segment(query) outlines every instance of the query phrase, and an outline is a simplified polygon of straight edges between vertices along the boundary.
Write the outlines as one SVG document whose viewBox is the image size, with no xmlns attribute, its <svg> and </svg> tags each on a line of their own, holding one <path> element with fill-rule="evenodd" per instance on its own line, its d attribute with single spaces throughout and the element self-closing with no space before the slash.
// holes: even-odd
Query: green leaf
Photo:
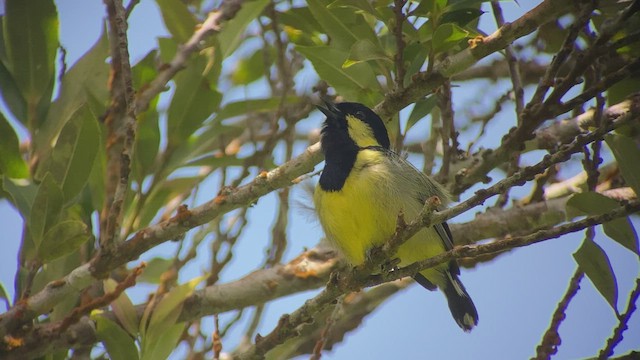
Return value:
<svg viewBox="0 0 640 360">
<path fill-rule="evenodd" d="M 48 230 L 52 228 L 60 219 L 64 203 L 64 199 L 61 187 L 56 182 L 51 174 L 47 173 L 38 187 L 38 190 L 34 200 L 28 224 L 34 244 L 38 248 Z"/>
<path fill-rule="evenodd" d="M 166 356 L 159 356 L 166 353 L 168 347 L 171 352 L 176 343 L 172 343 L 173 337 L 166 338 L 167 328 L 177 332 L 176 328 L 180 325 L 180 329 L 184 328 L 183 323 L 175 324 L 182 310 L 184 300 L 192 293 L 195 288 L 203 279 L 203 277 L 199 277 L 172 289 L 168 294 L 163 297 L 150 315 L 146 308 L 141 325 L 143 359 L 147 359 L 166 358 Z M 148 326 L 144 326 L 148 317 L 149 319 Z M 171 343 L 169 348 L 167 342 Z"/>
<path fill-rule="evenodd" d="M 161 275 L 168 270 L 170 266 L 174 263 L 173 259 L 169 259 L 156 257 L 148 261 L 144 270 L 138 279 L 144 282 L 159 284 Z"/>
<path fill-rule="evenodd" d="M 331 46 L 344 51 L 349 50 L 360 39 L 368 39 L 375 42 L 376 36 L 368 24 L 365 23 L 360 15 L 355 13 L 350 9 L 333 9 L 329 10 L 322 1 L 316 0 L 309 0 L 307 3 L 312 15 L 323 28 L 325 33 L 331 38 Z"/>
<path fill-rule="evenodd" d="M 218 113 L 215 118 L 216 122 L 220 122 L 225 119 L 248 114 L 263 112 L 276 111 L 282 100 L 278 97 L 273 97 L 275 98 L 250 99 L 227 103 Z M 299 100 L 299 98 L 295 96 L 289 96 L 285 98 L 285 104 L 292 104 Z"/>
<path fill-rule="evenodd" d="M 186 43 L 193 34 L 197 24 L 196 20 L 188 9 L 185 3 L 179 0 L 156 0 L 160 9 L 165 25 L 173 37 L 180 43 Z"/>
<path fill-rule="evenodd" d="M 202 126 L 204 121 L 218 108 L 221 98 L 221 94 L 216 91 L 211 89 L 209 82 L 203 74 L 206 66 L 206 59 L 199 57 L 194 59 L 188 68 L 180 72 L 175 78 L 176 88 L 168 110 L 168 119 L 167 130 L 170 147 L 177 146 L 186 140 L 191 134 Z"/>
<path fill-rule="evenodd" d="M 203 279 L 203 277 L 197 277 L 184 284 L 178 286 L 174 288 L 165 296 L 160 301 L 151 315 L 147 331 L 147 337 L 152 331 L 158 333 L 163 332 L 165 328 L 174 324 L 178 317 L 182 308 L 184 300 L 193 292 L 195 288 Z"/>
<path fill-rule="evenodd" d="M 342 67 L 348 56 L 346 52 L 333 47 L 323 46 L 315 46 L 311 47 L 303 46 L 296 46 L 296 50 L 308 59 L 313 65 L 320 78 L 326 81 L 335 88 L 337 93 L 349 100 L 354 100 L 362 102 L 369 105 L 375 104 L 375 96 L 380 92 L 380 87 L 375 74 L 371 67 L 368 63 L 361 63 L 353 65 L 346 69 Z"/>
<path fill-rule="evenodd" d="M 595 192 L 587 192 L 573 195 L 567 202 L 567 213 L 569 217 L 585 214 L 590 215 L 602 215 L 620 207 L 620 205 L 617 201 Z M 632 224 L 628 217 L 614 219 L 603 224 L 603 229 L 606 235 L 628 249 L 636 254 L 640 254 L 638 241 L 638 237 Z M 579 212 L 575 215 L 570 209 L 575 209 Z"/>
<path fill-rule="evenodd" d="M 87 226 L 83 222 L 76 220 L 67 220 L 54 225 L 44 236 L 43 240 L 38 249 L 38 257 L 45 263 L 72 253 L 88 240 L 90 236 Z"/>
<path fill-rule="evenodd" d="M 100 129 L 93 113 L 87 107 L 83 106 L 74 113 L 69 121 L 62 130 L 49 157 L 43 160 L 36 173 L 36 177 L 40 179 L 48 172 L 52 174 L 54 179 L 62 188 L 65 201 L 71 201 L 82 189 L 87 181 L 91 171 L 100 141 Z"/>
<path fill-rule="evenodd" d="M 133 336 L 137 335 L 138 329 L 137 316 L 135 308 L 133 304 L 125 292 L 122 292 L 118 298 L 110 304 L 116 317 L 119 322 L 130 335 Z M 108 279 L 103 282 L 104 292 L 112 292 L 116 289 L 117 283 L 112 279 Z"/>
<path fill-rule="evenodd" d="M 8 293 L 5 288 L 4 284 L 0 282 L 0 299 L 4 300 L 6 307 L 7 311 L 10 307 L 11 303 Z"/>
<path fill-rule="evenodd" d="M 13 205 L 16 207 L 25 221 L 29 220 L 32 205 L 38 189 L 37 186 L 32 183 L 25 180 L 15 179 L 11 179 L 7 177 L 3 177 L 3 182 L 2 184 L 3 190 L 7 192 L 11 196 Z"/>
<path fill-rule="evenodd" d="M 322 28 L 313 15 L 308 7 L 299 7 L 295 8 L 290 8 L 286 11 L 278 14 L 278 18 L 283 25 L 302 31 L 302 33 L 311 34 L 322 31 Z"/>
<path fill-rule="evenodd" d="M 13 178 L 27 178 L 29 175 L 29 169 L 20 152 L 19 147 L 19 140 L 14 130 L 2 113 L 0 113 L 0 175 L 4 174 L 8 177 Z"/>
<path fill-rule="evenodd" d="M 95 115 L 104 113 L 109 96 L 109 92 L 106 85 L 109 75 L 109 65 L 105 62 L 109 54 L 109 44 L 105 28 L 97 41 L 63 76 L 58 97 L 49 110 L 46 121 L 34 136 L 34 144 L 37 155 L 40 159 L 47 157 L 51 150 L 52 145 L 65 125 L 83 105 L 89 104 Z"/>
<path fill-rule="evenodd" d="M 26 101 L 22 95 L 22 94 L 9 70 L 5 67 L 4 63 L 0 60 L 0 90 L 0 96 L 10 111 L 22 124 L 26 124 L 27 120 L 26 107 Z"/>
<path fill-rule="evenodd" d="M 351 49 L 347 60 L 343 63 L 342 67 L 347 68 L 358 63 L 366 61 L 375 60 L 384 60 L 393 63 L 393 61 L 384 51 L 381 47 L 377 46 L 370 41 L 365 39 L 366 40 L 359 40 L 353 45 Z"/>
<path fill-rule="evenodd" d="M 584 271 L 596 288 L 610 305 L 616 314 L 618 314 L 617 306 L 618 292 L 616 278 L 607 255 L 601 247 L 591 240 L 586 239 L 578 250 L 572 255 L 582 271 Z"/>
<path fill-rule="evenodd" d="M 137 128 L 134 149 L 134 156 L 136 161 L 133 162 L 134 177 L 138 182 L 142 182 L 146 175 L 152 171 L 159 148 L 160 142 L 159 115 L 157 109 L 158 96 L 149 103 L 148 109 L 137 115 Z M 156 77 L 157 73 L 156 58 L 158 52 L 154 50 L 149 52 L 145 57 L 132 68 L 134 88 L 140 89 Z"/>
<path fill-rule="evenodd" d="M 115 360 L 132 360 L 139 359 L 138 351 L 133 338 L 122 328 L 112 321 L 101 315 L 93 316 L 91 317 L 96 323 L 98 341 L 102 342 L 106 349 L 110 359 Z"/>
<path fill-rule="evenodd" d="M 239 59 L 231 76 L 231 80 L 234 85 L 247 85 L 261 78 L 265 75 L 265 68 L 264 49 L 260 48 L 248 57 Z"/>
<path fill-rule="evenodd" d="M 449 11 L 445 10 L 445 12 L 441 15 L 440 20 L 440 24 L 449 23 L 453 23 L 459 26 L 464 26 L 476 19 L 480 17 L 484 12 L 477 8 L 464 8 L 460 9 L 452 10 Z"/>
<path fill-rule="evenodd" d="M 247 26 L 258 18 L 266 6 L 271 1 L 267 0 L 257 0 L 255 1 L 247 2 L 243 3 L 242 7 L 238 12 L 235 17 L 226 23 L 218 35 L 218 38 L 221 49 L 222 57 L 226 58 L 236 50 L 244 37 Z"/>
<path fill-rule="evenodd" d="M 437 52 L 441 52 L 450 49 L 454 46 L 461 40 L 467 38 L 469 32 L 463 29 L 457 25 L 452 23 L 447 23 L 441 25 L 437 27 L 433 35 L 433 49 Z"/>
<path fill-rule="evenodd" d="M 56 8 L 53 0 L 7 0 L 5 6 L 5 12 L 3 24 L 3 30 L 8 62 L 7 66 L 26 100 L 29 120 L 34 119 L 36 123 L 29 122 L 28 126 L 32 131 L 43 119 L 42 114 L 33 113 L 39 106 L 42 100 L 48 103 L 51 96 L 55 74 L 55 58 L 58 45 L 58 20 Z"/>
<path fill-rule="evenodd" d="M 143 351 L 143 355 L 142 359 L 144 360 L 167 359 L 174 350 L 183 332 L 185 327 L 184 323 L 179 323 L 166 327 L 159 335 L 156 341 L 154 341 L 153 346 L 147 348 L 147 351 Z"/>
<path fill-rule="evenodd" d="M 406 127 L 405 134 L 420 120 L 426 116 L 432 111 L 436 104 L 436 98 L 434 95 L 430 95 L 426 98 L 417 101 L 408 119 Z"/>
<path fill-rule="evenodd" d="M 606 143 L 611 149 L 619 165 L 622 176 L 628 185 L 634 190 L 636 194 L 640 194 L 640 166 L 638 163 L 638 159 L 640 159 L 640 148 L 634 140 L 626 136 L 613 134 L 606 134 L 605 139 Z"/>
</svg>

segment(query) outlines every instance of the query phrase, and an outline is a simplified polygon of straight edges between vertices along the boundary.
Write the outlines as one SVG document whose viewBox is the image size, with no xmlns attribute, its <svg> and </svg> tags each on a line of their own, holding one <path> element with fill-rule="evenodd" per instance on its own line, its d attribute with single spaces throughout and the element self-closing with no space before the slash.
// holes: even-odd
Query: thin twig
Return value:
<svg viewBox="0 0 640 360">
<path fill-rule="evenodd" d="M 600 352 L 597 359 L 606 359 L 613 355 L 614 348 L 623 340 L 623 332 L 628 329 L 628 324 L 631 317 L 637 308 L 636 304 L 640 295 L 640 277 L 635 281 L 635 286 L 629 297 L 626 311 L 618 317 L 618 323 L 611 336 L 606 342 L 605 347 Z"/>
</svg>

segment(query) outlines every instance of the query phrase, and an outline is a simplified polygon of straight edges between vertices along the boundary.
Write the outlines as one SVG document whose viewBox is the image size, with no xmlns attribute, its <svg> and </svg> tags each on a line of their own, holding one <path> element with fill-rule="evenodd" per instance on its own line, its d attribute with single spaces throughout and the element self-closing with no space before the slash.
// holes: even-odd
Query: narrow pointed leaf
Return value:
<svg viewBox="0 0 640 360">
<path fill-rule="evenodd" d="M 36 248 L 39 246 L 46 232 L 56 224 L 60 218 L 64 203 L 64 199 L 61 187 L 56 182 L 51 174 L 48 172 L 38 187 L 38 191 L 34 200 L 28 224 Z"/>
</svg>

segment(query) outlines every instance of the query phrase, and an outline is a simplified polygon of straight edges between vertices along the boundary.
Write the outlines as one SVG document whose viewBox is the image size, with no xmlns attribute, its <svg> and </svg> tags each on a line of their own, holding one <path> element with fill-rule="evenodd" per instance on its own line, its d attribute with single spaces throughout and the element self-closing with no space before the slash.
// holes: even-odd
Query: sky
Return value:
<svg viewBox="0 0 640 360">
<path fill-rule="evenodd" d="M 359 358 L 382 359 L 395 358 L 490 359 L 521 359 L 533 356 L 559 299 L 564 295 L 569 279 L 577 268 L 572 256 L 582 242 L 583 234 L 579 233 L 513 251 L 494 261 L 463 272 L 461 277 L 479 312 L 479 325 L 470 333 L 463 333 L 452 320 L 444 297 L 436 292 L 429 292 L 418 286 L 412 286 L 397 294 L 369 316 L 358 330 L 348 334 L 342 343 L 322 354 L 324 359 L 348 359 Z M 555 359 L 571 359 L 594 356 L 603 345 L 617 323 L 613 312 L 586 277 L 581 284 L 581 290 L 568 307 L 567 318 L 559 329 L 563 342 Z M 61 44 L 67 49 L 67 62 L 70 66 L 97 40 L 103 26 L 104 6 L 100 0 L 58 0 Z M 263 234 L 268 233 L 273 223 L 276 203 L 274 193 L 263 198 L 249 211 L 249 224 L 235 251 L 234 260 L 222 275 L 222 282 L 232 281 L 245 275 L 259 265 L 269 240 Z M 156 46 L 157 37 L 167 34 L 155 1 L 142 0 L 130 18 L 129 39 L 130 51 L 133 64 Z M 14 272 L 22 226 L 22 219 L 5 200 L 0 200 L 0 227 L 3 231 L 3 250 L 0 254 L 0 280 L 12 297 Z M 637 257 L 608 238 L 598 229 L 595 241 L 603 247 L 612 260 L 619 287 L 618 309 L 626 309 L 628 295 L 639 272 Z M 304 248 L 314 246 L 323 234 L 319 226 L 294 207 L 291 215 L 288 235 L 290 244 L 285 255 L 285 261 L 292 259 Z M 267 306 L 265 320 L 258 331 L 264 335 L 274 327 L 281 314 L 291 312 L 317 291 L 313 291 L 277 300 Z M 484 86 L 506 86 L 510 83 L 465 83 L 454 89 L 454 101 L 459 104 L 469 101 L 483 102 L 477 96 Z M 640 315 L 635 313 L 623 341 L 617 348 L 617 355 L 640 347 Z M 520 1 L 516 2 L 501 2 L 506 20 L 511 22 L 538 2 Z M 186 268 L 179 276 L 184 281 L 199 275 L 209 255 L 204 246 L 198 256 L 198 263 Z M 492 141 L 497 142 L 514 112 L 507 108 L 487 131 L 498 135 Z M 142 260 L 172 254 L 175 244 L 165 244 L 142 256 Z M 323 118 L 316 112 L 298 126 L 298 131 L 318 128 Z M 233 331 L 223 344 L 225 350 L 233 349 L 245 328 L 244 324 Z M 254 89 L 226 95 L 225 101 L 268 91 L 258 85 Z M 217 191 L 212 178 L 209 191 L 201 191 L 196 203 L 201 203 L 211 198 Z M 481 27 L 490 33 L 495 27 L 492 16 L 488 12 L 481 19 Z M 470 221 L 475 210 L 453 219 L 452 223 Z M 144 301 L 145 292 L 128 292 L 135 302 Z M 525 157 L 523 161 L 535 162 L 540 153 Z M 526 194 L 528 189 L 515 189 L 512 194 L 519 196 Z M 294 190 L 294 199 L 306 201 L 299 190 Z M 221 314 L 222 323 L 232 318 L 234 314 Z M 233 67 L 233 58 L 224 63 L 226 68 Z M 473 189 L 462 195 L 462 201 L 473 193 Z M 296 153 L 302 152 L 304 144 L 296 146 Z M 637 229 L 640 222 L 636 217 L 633 221 Z M 249 317 L 246 313 L 243 319 L 245 323 Z"/>
</svg>

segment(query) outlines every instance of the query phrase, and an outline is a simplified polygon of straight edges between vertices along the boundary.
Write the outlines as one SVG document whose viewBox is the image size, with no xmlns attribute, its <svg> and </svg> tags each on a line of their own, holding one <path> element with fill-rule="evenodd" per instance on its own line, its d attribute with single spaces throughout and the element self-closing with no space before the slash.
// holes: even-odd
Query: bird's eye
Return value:
<svg viewBox="0 0 640 360">
<path fill-rule="evenodd" d="M 363 120 L 365 116 L 363 111 L 358 111 L 355 113 L 355 117 L 359 118 L 359 119 Z"/>
</svg>

